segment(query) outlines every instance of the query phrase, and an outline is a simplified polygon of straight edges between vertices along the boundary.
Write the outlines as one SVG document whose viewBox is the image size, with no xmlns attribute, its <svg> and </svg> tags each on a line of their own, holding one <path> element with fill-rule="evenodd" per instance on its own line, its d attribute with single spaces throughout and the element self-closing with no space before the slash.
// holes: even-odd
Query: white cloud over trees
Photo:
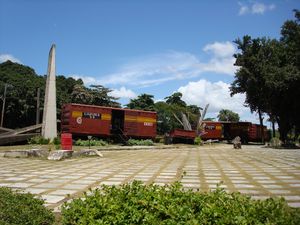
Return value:
<svg viewBox="0 0 300 225">
<path fill-rule="evenodd" d="M 211 82 L 204 79 L 202 79 L 196 82 L 190 82 L 186 85 L 179 88 L 178 87 L 178 91 L 182 93 L 183 96 L 182 99 L 189 104 L 193 104 L 204 107 L 206 104 L 210 104 L 209 108 L 209 112 L 217 114 L 221 109 L 229 109 L 242 115 L 245 112 L 249 112 L 249 109 L 242 105 L 244 104 L 245 96 L 241 94 L 234 95 L 232 98 L 230 95 L 230 89 L 229 91 L 230 84 L 226 83 L 222 81 L 215 82 Z"/>
</svg>

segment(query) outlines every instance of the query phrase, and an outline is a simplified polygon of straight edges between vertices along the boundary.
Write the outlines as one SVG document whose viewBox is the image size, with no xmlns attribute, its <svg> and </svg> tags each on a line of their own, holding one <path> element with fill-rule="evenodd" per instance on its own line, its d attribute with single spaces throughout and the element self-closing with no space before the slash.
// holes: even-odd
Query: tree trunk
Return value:
<svg viewBox="0 0 300 225">
<path fill-rule="evenodd" d="M 274 139 L 276 137 L 275 130 L 275 123 L 273 119 L 272 122 L 272 135 Z"/>
<path fill-rule="evenodd" d="M 261 141 L 264 145 L 265 144 L 264 131 L 263 123 L 263 119 L 262 114 L 260 110 L 258 110 L 260 125 L 261 137 Z"/>
<path fill-rule="evenodd" d="M 284 122 L 283 122 L 279 119 L 277 119 L 278 126 L 280 137 L 280 141 L 281 139 L 282 143 L 285 143 L 287 138 L 287 130 L 285 125 Z"/>
</svg>

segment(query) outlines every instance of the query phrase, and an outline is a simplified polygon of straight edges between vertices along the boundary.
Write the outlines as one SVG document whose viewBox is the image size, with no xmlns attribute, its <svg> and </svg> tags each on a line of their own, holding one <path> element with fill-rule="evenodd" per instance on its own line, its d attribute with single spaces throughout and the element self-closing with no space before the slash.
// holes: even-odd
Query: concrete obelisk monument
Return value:
<svg viewBox="0 0 300 225">
<path fill-rule="evenodd" d="M 43 119 L 42 132 L 42 136 L 51 140 L 53 140 L 53 138 L 57 137 L 57 120 L 56 99 L 56 81 L 55 54 L 55 44 L 53 44 L 49 52 L 48 67 L 46 85 L 44 103 Z"/>
</svg>

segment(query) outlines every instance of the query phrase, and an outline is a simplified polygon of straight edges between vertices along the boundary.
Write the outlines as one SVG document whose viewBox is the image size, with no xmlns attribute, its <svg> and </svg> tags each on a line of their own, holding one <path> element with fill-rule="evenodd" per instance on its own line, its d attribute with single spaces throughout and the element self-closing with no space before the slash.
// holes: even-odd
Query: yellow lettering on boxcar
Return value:
<svg viewBox="0 0 300 225">
<path fill-rule="evenodd" d="M 102 120 L 111 120 L 111 114 L 102 114 L 101 117 Z"/>
<path fill-rule="evenodd" d="M 82 117 L 82 115 L 83 113 L 79 111 L 72 111 L 72 117 L 77 118 L 78 117 Z"/>
<path fill-rule="evenodd" d="M 130 116 L 125 116 L 125 121 L 127 122 L 131 122 L 146 123 L 144 122 L 149 123 L 156 123 L 156 119 L 148 117 L 144 117 Z"/>
</svg>

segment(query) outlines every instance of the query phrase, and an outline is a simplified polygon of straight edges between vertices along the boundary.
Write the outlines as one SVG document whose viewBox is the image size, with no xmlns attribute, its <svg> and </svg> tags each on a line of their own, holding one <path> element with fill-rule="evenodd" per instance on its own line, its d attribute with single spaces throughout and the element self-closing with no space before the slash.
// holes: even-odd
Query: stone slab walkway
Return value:
<svg viewBox="0 0 300 225">
<path fill-rule="evenodd" d="M 162 185 L 176 181 L 181 181 L 184 187 L 204 191 L 215 189 L 217 184 L 222 182 L 221 186 L 230 192 L 237 191 L 250 195 L 256 199 L 263 199 L 273 196 L 282 196 L 294 207 L 300 207 L 300 150 L 280 150 L 268 149 L 257 146 L 245 146 L 240 150 L 234 150 L 231 145 L 217 145 L 187 148 L 137 150 L 103 151 L 104 158 L 97 157 L 69 159 L 62 161 L 51 161 L 28 158 L 0 158 L 0 185 L 19 189 L 39 195 L 46 200 L 47 206 L 55 209 L 68 199 L 79 196 L 90 188 L 98 188 L 101 184 L 116 185 L 136 180 L 140 180 L 148 184 L 152 182 Z"/>
</svg>

